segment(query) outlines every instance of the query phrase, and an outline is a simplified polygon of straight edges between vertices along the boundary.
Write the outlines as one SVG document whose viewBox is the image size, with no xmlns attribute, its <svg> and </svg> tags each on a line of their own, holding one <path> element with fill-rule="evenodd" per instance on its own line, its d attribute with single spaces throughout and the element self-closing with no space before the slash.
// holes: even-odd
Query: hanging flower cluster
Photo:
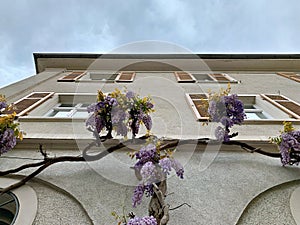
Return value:
<svg viewBox="0 0 300 225">
<path fill-rule="evenodd" d="M 2 95 L 0 95 L 0 155 L 7 152 L 15 147 L 17 139 L 22 139 L 23 135 L 21 131 L 19 130 L 18 126 L 19 124 L 14 122 L 15 117 L 17 113 L 5 114 L 4 115 L 4 110 L 11 111 L 12 107 L 6 103 L 5 97 Z"/>
<path fill-rule="evenodd" d="M 157 221 L 156 220 L 153 216 L 149 216 L 139 217 L 135 216 L 133 212 L 132 212 L 127 215 L 119 215 L 114 211 L 111 213 L 114 218 L 115 216 L 115 220 L 119 221 L 118 222 L 118 225 L 153 225 L 157 225 Z M 129 219 L 127 222 L 127 218 Z"/>
<path fill-rule="evenodd" d="M 167 175 L 169 175 L 172 169 L 174 169 L 178 177 L 183 178 L 184 171 L 183 167 L 178 160 L 174 159 L 171 151 L 165 151 L 162 153 L 159 148 L 159 144 L 155 145 L 156 144 L 149 143 L 141 148 L 138 152 L 130 154 L 133 159 L 134 157 L 138 160 L 134 166 L 135 170 L 139 173 L 141 177 L 141 181 L 134 190 L 133 198 L 132 196 L 133 207 L 135 207 L 141 203 L 144 192 L 147 197 L 154 195 L 153 187 L 153 183 L 158 183 L 166 179 Z"/>
<path fill-rule="evenodd" d="M 220 122 L 223 126 L 218 126 L 215 131 L 215 135 L 217 140 L 227 142 L 233 137 L 238 135 L 236 134 L 238 133 L 230 134 L 230 128 L 234 126 L 235 124 L 240 125 L 242 124 L 246 116 L 244 109 L 243 103 L 239 100 L 237 95 L 233 94 L 229 95 L 230 91 L 230 86 L 229 84 L 227 90 L 221 90 L 220 93 L 214 93 L 209 95 L 208 111 L 211 122 Z"/>
<path fill-rule="evenodd" d="M 125 225 L 157 225 L 157 223 L 156 219 L 152 216 L 144 216 L 146 217 L 138 218 L 140 217 L 135 217 L 129 220 L 127 224 Z"/>
<path fill-rule="evenodd" d="M 115 130 L 117 134 L 126 137 L 129 129 L 131 130 L 133 138 L 137 135 L 141 124 L 144 124 L 146 128 L 148 133 L 149 133 L 152 127 L 152 122 L 151 118 L 149 114 L 154 111 L 154 106 L 152 102 L 150 97 L 140 98 L 138 95 L 131 91 L 127 91 L 124 93 L 117 89 L 115 91 L 105 96 L 100 90 L 98 93 L 97 103 L 91 104 L 88 108 L 88 112 L 92 113 L 86 122 L 87 128 L 98 133 L 99 133 L 104 129 L 108 131 L 107 137 L 111 138 L 112 136 L 111 131 Z"/>
<path fill-rule="evenodd" d="M 295 128 L 293 127 L 291 122 L 284 122 L 284 128 L 280 135 L 278 137 L 272 138 L 270 139 L 272 143 L 276 143 L 279 147 L 279 148 L 281 155 L 281 161 L 283 165 L 291 164 L 290 165 L 296 164 L 298 165 L 300 161 L 300 130 L 295 130 Z"/>
</svg>

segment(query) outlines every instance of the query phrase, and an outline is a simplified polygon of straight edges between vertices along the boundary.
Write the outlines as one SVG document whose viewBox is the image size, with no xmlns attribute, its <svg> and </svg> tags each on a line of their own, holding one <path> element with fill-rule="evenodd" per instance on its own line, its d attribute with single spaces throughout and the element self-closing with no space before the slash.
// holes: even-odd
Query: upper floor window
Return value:
<svg viewBox="0 0 300 225">
<path fill-rule="evenodd" d="M 136 73 L 133 71 L 122 71 L 118 72 L 106 71 L 86 71 L 84 72 L 74 72 L 68 73 L 57 80 L 59 82 L 103 82 L 107 83 L 122 82 L 131 82 L 135 79 Z"/>
<path fill-rule="evenodd" d="M 239 82 L 228 75 L 229 74 L 223 73 L 210 73 L 196 72 L 188 73 L 190 72 L 176 71 L 178 72 L 174 72 L 177 82 L 186 82 L 190 83 L 199 82 L 199 83 L 206 82 L 227 83 L 235 83 Z"/>
</svg>

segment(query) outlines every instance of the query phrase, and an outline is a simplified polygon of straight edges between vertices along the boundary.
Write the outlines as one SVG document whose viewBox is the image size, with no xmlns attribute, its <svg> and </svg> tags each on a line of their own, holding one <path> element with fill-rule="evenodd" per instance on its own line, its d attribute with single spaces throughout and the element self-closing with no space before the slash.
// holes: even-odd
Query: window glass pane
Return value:
<svg viewBox="0 0 300 225">
<path fill-rule="evenodd" d="M 107 74 L 95 73 L 91 73 L 90 76 L 91 79 L 94 80 L 100 80 L 105 81 L 109 80 L 112 81 L 116 79 L 117 75 L 118 74 Z"/>
<path fill-rule="evenodd" d="M 255 109 L 255 107 L 251 104 L 245 104 L 244 107 L 244 109 Z"/>
<path fill-rule="evenodd" d="M 63 110 L 57 111 L 59 110 L 54 110 L 49 114 L 47 115 L 50 117 L 70 117 L 71 113 L 71 110 Z"/>
<path fill-rule="evenodd" d="M 77 113 L 76 111 L 72 117 L 75 118 L 88 118 L 88 112 L 86 111 L 77 111 Z"/>
<path fill-rule="evenodd" d="M 194 74 L 195 73 L 191 74 L 194 76 L 196 80 L 201 81 L 215 81 L 207 74 L 199 74 L 201 73 L 197 74 L 198 73 Z"/>
<path fill-rule="evenodd" d="M 85 103 L 80 106 L 82 108 L 87 108 L 90 104 L 89 103 Z"/>
<path fill-rule="evenodd" d="M 263 113 L 259 112 L 260 113 L 254 112 L 246 112 L 247 119 L 252 120 L 267 119 L 267 118 Z"/>
<path fill-rule="evenodd" d="M 74 107 L 77 105 L 73 103 L 62 103 L 58 106 L 61 107 Z"/>
</svg>

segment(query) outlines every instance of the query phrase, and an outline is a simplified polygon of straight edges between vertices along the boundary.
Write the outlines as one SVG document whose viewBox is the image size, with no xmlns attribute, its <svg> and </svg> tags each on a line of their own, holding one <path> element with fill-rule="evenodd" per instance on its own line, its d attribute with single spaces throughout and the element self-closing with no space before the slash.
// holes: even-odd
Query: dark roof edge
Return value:
<svg viewBox="0 0 300 225">
<path fill-rule="evenodd" d="M 130 54 L 124 53 L 108 54 L 86 53 L 33 53 L 34 59 L 41 58 L 97 58 L 101 57 L 106 58 L 146 58 L 164 58 L 169 59 L 194 58 L 199 57 L 205 59 L 300 59 L 300 53 L 281 53 L 277 54 L 267 53 L 233 53 L 235 54 L 229 53 L 197 53 L 193 54 L 179 53 L 171 54 L 167 53 L 157 54 Z"/>
<path fill-rule="evenodd" d="M 38 59 L 41 58 L 84 58 L 95 59 L 99 58 L 112 59 L 168 59 L 195 59 L 199 58 L 204 59 L 300 59 L 300 53 L 280 53 L 276 54 L 272 53 L 198 53 L 192 54 L 180 53 L 168 54 L 170 53 L 154 54 L 151 53 L 147 54 L 134 54 L 122 53 L 108 54 L 86 53 L 33 53 L 34 61 L 35 65 L 36 73 L 38 73 Z"/>
</svg>

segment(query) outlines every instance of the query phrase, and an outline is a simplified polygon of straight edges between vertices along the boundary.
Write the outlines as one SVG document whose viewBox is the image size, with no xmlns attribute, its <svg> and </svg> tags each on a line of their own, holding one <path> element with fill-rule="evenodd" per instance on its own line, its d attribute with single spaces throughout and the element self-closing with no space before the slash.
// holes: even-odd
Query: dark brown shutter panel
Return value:
<svg viewBox="0 0 300 225">
<path fill-rule="evenodd" d="M 296 119 L 300 119 L 300 104 L 286 97 L 286 96 L 274 94 L 261 94 L 262 98 L 268 101 L 288 114 L 292 117 Z"/>
<path fill-rule="evenodd" d="M 189 95 L 192 100 L 199 99 L 207 99 L 207 95 L 203 93 L 199 94 L 189 94 Z"/>
<path fill-rule="evenodd" d="M 215 73 L 217 74 L 210 74 L 210 76 L 211 76 L 217 80 L 219 82 L 230 82 L 231 80 L 227 78 L 227 77 L 220 73 Z"/>
<path fill-rule="evenodd" d="M 182 83 L 191 83 L 196 82 L 196 79 L 189 73 L 181 71 L 176 71 L 178 72 L 174 72 L 177 82 Z"/>
<path fill-rule="evenodd" d="M 271 99 L 276 101 L 277 100 L 286 100 L 288 99 L 281 95 L 275 95 L 265 94 L 265 96 Z"/>
<path fill-rule="evenodd" d="M 295 113 L 300 117 L 300 105 L 296 103 L 288 101 L 284 102 L 281 102 L 277 101 L 278 103 L 291 111 Z"/>
<path fill-rule="evenodd" d="M 124 72 L 125 71 L 121 72 L 120 73 L 117 77 L 116 80 L 118 82 L 132 82 L 134 80 L 136 73 L 134 72 L 126 72 L 128 71 Z"/>
<path fill-rule="evenodd" d="M 77 80 L 82 77 L 85 73 L 86 72 L 72 72 L 72 73 L 65 76 L 57 80 L 59 82 L 73 82 Z"/>
</svg>

